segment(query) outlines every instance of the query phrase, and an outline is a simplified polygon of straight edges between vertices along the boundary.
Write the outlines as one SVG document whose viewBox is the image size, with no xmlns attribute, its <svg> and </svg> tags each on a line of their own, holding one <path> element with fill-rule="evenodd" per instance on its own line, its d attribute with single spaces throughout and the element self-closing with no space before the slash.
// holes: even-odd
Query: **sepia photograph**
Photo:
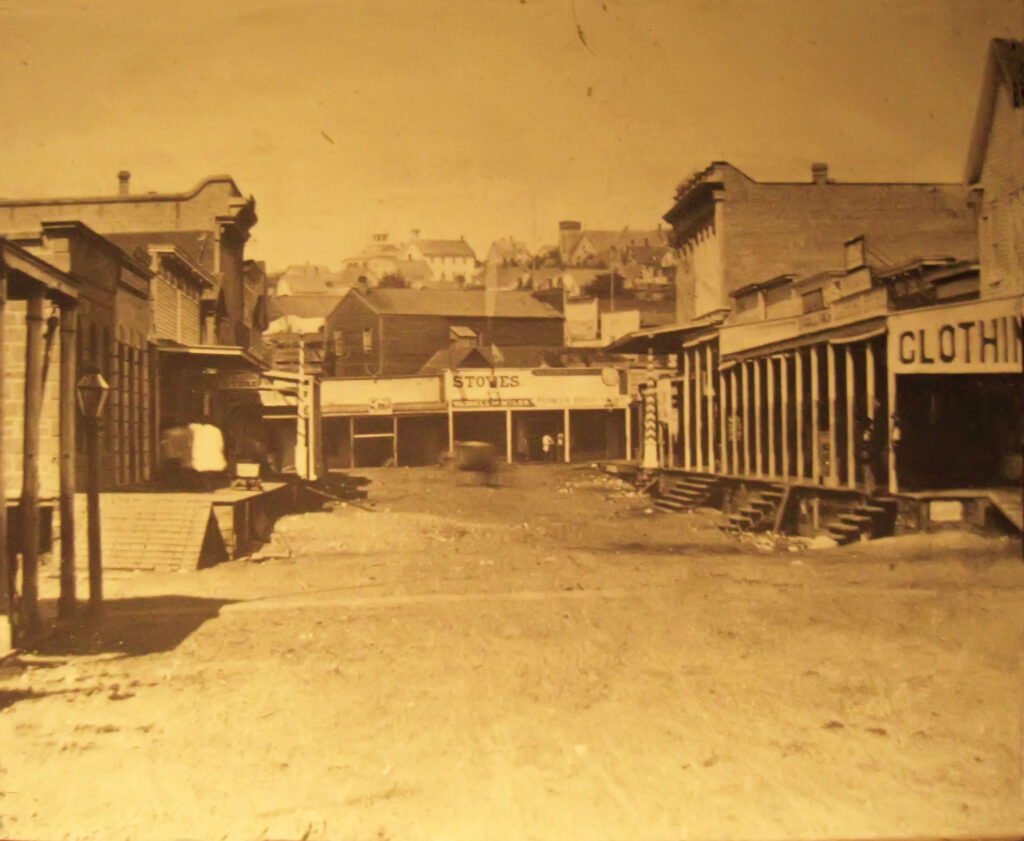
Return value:
<svg viewBox="0 0 1024 841">
<path fill-rule="evenodd" d="M 79 841 L 1022 841 L 1024 814 L 1024 0 L 0 0 L 0 840 Z"/>
</svg>

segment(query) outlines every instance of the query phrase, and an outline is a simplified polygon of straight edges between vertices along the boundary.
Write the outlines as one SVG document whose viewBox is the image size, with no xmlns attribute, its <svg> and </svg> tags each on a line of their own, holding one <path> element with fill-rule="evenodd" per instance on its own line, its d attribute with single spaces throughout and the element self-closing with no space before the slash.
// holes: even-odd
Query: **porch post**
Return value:
<svg viewBox="0 0 1024 841">
<path fill-rule="evenodd" d="M 695 348 L 693 352 L 694 368 L 694 415 L 695 421 L 694 434 L 696 447 L 694 468 L 699 471 L 704 469 L 703 445 L 702 436 L 702 398 L 703 394 L 701 358 L 699 348 Z"/>
<path fill-rule="evenodd" d="M 852 345 L 848 344 L 844 347 L 846 383 L 845 382 L 846 400 L 847 485 L 851 488 L 856 488 L 857 427 L 855 413 L 855 375 Z"/>
<path fill-rule="evenodd" d="M 764 360 L 767 367 L 767 413 L 768 427 L 767 431 L 768 447 L 768 474 L 773 477 L 778 475 L 775 442 L 775 411 L 776 407 L 775 394 L 776 383 L 775 378 L 775 367 L 773 358 L 769 356 Z"/>
<path fill-rule="evenodd" d="M 689 471 L 693 467 L 691 451 L 693 443 L 691 432 L 691 388 L 692 384 L 691 369 L 691 355 L 689 350 L 684 348 L 683 352 L 684 370 L 684 378 L 682 386 L 682 404 L 681 433 L 683 442 L 684 468 Z"/>
<path fill-rule="evenodd" d="M 398 434 L 398 419 L 396 414 L 392 413 L 392 437 L 393 465 L 396 467 L 400 466 L 399 461 Z M 308 451 L 312 452 L 312 447 L 310 447 Z"/>
<path fill-rule="evenodd" d="M 706 370 L 705 377 L 708 392 L 706 409 L 707 415 L 708 436 L 707 443 L 707 455 L 708 471 L 712 473 L 716 472 L 715 456 L 716 452 L 715 440 L 716 436 L 715 405 L 716 398 L 715 379 L 711 343 L 705 344 L 705 366 Z"/>
<path fill-rule="evenodd" d="M 726 375 L 719 365 L 718 380 L 718 395 L 720 438 L 720 472 L 727 474 L 734 471 L 730 471 L 729 460 L 729 418 L 730 408 L 728 404 L 728 391 L 726 385 Z"/>
<path fill-rule="evenodd" d="M 805 464 L 803 439 L 804 425 L 803 360 L 803 349 L 797 349 L 794 356 L 795 400 L 795 423 L 796 467 L 795 474 L 798 479 L 803 479 L 805 475 Z"/>
<path fill-rule="evenodd" d="M 790 450 L 789 443 L 789 356 L 783 354 L 780 358 L 781 392 L 781 410 L 780 414 L 781 426 L 781 454 L 782 461 L 780 474 L 784 477 L 791 476 L 789 454 Z"/>
<path fill-rule="evenodd" d="M 820 457 L 821 453 L 819 428 L 820 422 L 820 392 L 819 351 L 817 345 L 811 345 L 809 349 L 810 359 L 811 399 L 811 477 L 814 484 L 821 484 L 821 470 Z"/>
<path fill-rule="evenodd" d="M 756 358 L 752 360 L 754 368 L 754 404 L 755 426 L 755 475 L 762 475 L 764 471 L 764 465 L 762 433 L 761 381 L 761 359 Z"/>
<path fill-rule="evenodd" d="M 60 571 L 60 594 L 58 602 L 58 613 L 61 618 L 68 618 L 74 614 L 76 607 L 75 527 L 74 518 L 75 478 L 75 422 L 77 377 L 76 372 L 76 310 L 71 306 L 62 306 L 60 313 L 59 435 L 60 535 L 61 554 Z"/>
<path fill-rule="evenodd" d="M 0 628 L 0 652 L 11 648 L 14 641 L 15 629 L 15 620 L 13 614 L 13 605 L 14 585 L 11 566 L 8 559 L 7 542 L 6 464 L 3 455 L 6 451 L 4 437 L 5 405 L 4 397 L 5 365 L 5 331 L 4 327 L 7 291 L 8 268 L 0 258 L 0 613 L 7 617 L 7 628 Z"/>
<path fill-rule="evenodd" d="M 506 409 L 506 461 L 509 465 L 513 463 L 513 434 L 512 413 L 512 409 Z"/>
<path fill-rule="evenodd" d="M 22 548 L 22 615 L 31 636 L 41 629 L 38 601 L 38 567 L 40 547 L 39 484 L 39 463 L 40 427 L 43 386 L 43 319 L 44 290 L 42 286 L 36 286 L 27 298 L 23 443 L 22 488 L 19 515 L 20 541 Z"/>
<path fill-rule="evenodd" d="M 865 360 L 866 382 L 865 381 L 866 395 L 867 417 L 873 422 L 875 421 L 876 375 L 874 349 L 869 338 L 865 343 Z"/>
<path fill-rule="evenodd" d="M 744 465 L 744 475 L 754 475 L 753 464 L 753 435 L 754 425 L 751 421 L 753 410 L 753 401 L 750 389 L 750 362 L 745 360 L 740 363 L 741 367 L 743 400 L 742 401 L 743 413 L 742 418 Z"/>
<path fill-rule="evenodd" d="M 898 469 L 897 460 L 898 456 L 896 431 L 898 423 L 897 394 L 897 387 L 896 376 L 893 371 L 893 367 L 890 363 L 887 367 L 887 407 L 889 414 L 886 426 L 888 430 L 888 493 L 898 493 Z M 887 337 L 887 342 L 892 339 Z"/>
<path fill-rule="evenodd" d="M 731 405 L 730 410 L 730 416 L 732 420 L 731 450 L 732 472 L 735 476 L 740 474 L 739 445 L 739 437 L 742 424 L 738 409 L 738 373 L 735 366 L 729 373 Z"/>
<path fill-rule="evenodd" d="M 836 406 L 837 390 L 835 349 L 831 343 L 826 343 L 828 422 L 829 468 L 828 485 L 837 486 L 839 481 L 837 453 Z"/>
<path fill-rule="evenodd" d="M 570 432 L 571 426 L 570 411 L 567 407 L 564 411 L 563 427 L 564 426 L 564 461 L 567 465 L 571 460 L 571 443 Z"/>
</svg>

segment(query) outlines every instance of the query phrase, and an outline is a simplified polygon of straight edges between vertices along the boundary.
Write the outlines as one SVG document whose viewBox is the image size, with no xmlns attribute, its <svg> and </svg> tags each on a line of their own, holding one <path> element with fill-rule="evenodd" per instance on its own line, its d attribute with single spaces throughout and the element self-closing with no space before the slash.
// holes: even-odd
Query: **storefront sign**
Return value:
<svg viewBox="0 0 1024 841">
<path fill-rule="evenodd" d="M 551 407 L 608 408 L 626 406 L 627 398 L 620 393 L 618 377 L 602 378 L 600 369 L 575 370 L 571 369 L 484 369 L 480 370 L 464 369 L 446 373 L 446 396 L 454 408 L 496 408 Z"/>
<path fill-rule="evenodd" d="M 259 373 L 255 371 L 227 371 L 219 373 L 217 382 L 220 389 L 227 390 L 259 389 L 261 386 L 261 378 Z"/>
<path fill-rule="evenodd" d="M 1022 322 L 1019 298 L 990 301 L 976 301 L 954 306 L 934 307 L 890 315 L 888 323 L 888 359 L 890 371 L 897 374 L 928 373 L 1020 373 L 1022 364 Z"/>
</svg>

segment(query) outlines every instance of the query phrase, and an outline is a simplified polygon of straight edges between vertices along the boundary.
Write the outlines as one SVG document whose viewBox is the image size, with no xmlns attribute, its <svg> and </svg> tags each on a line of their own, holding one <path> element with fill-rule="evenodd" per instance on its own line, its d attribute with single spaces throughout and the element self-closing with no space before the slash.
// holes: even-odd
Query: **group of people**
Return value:
<svg viewBox="0 0 1024 841">
<path fill-rule="evenodd" d="M 541 439 L 541 448 L 543 461 L 548 462 L 560 462 L 564 460 L 565 444 L 564 432 L 557 432 L 555 436 L 545 432 Z"/>
</svg>

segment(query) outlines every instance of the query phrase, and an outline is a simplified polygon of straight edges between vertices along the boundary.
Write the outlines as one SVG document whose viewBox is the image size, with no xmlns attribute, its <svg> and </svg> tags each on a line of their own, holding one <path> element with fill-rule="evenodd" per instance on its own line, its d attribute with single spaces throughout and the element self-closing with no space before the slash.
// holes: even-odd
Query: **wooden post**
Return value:
<svg viewBox="0 0 1024 841">
<path fill-rule="evenodd" d="M 866 404 L 867 416 L 873 423 L 875 420 L 876 382 L 876 376 L 874 350 L 871 339 L 865 342 L 865 365 L 866 379 L 865 383 L 866 395 Z"/>
<path fill-rule="evenodd" d="M 716 439 L 715 404 L 716 399 L 715 378 L 713 367 L 712 345 L 708 342 L 705 346 L 705 379 L 708 389 L 706 410 L 707 416 L 707 457 L 708 471 L 712 473 L 716 472 Z"/>
<path fill-rule="evenodd" d="M 820 484 L 822 475 L 820 458 L 821 454 L 820 439 L 820 392 L 819 351 L 815 344 L 809 347 L 810 359 L 811 407 L 811 477 L 814 484 Z"/>
<path fill-rule="evenodd" d="M 683 348 L 684 370 L 684 378 L 682 386 L 682 405 L 681 432 L 683 441 L 684 461 L 684 468 L 688 470 L 692 468 L 692 457 L 691 452 L 693 444 L 691 432 L 691 388 L 692 384 L 691 371 L 691 355 L 689 350 Z"/>
<path fill-rule="evenodd" d="M 776 399 L 775 360 L 769 356 L 764 360 L 767 367 L 767 431 L 768 453 L 768 474 L 773 477 L 778 475 L 775 442 L 775 432 L 776 426 L 775 421 Z"/>
<path fill-rule="evenodd" d="M 102 586 L 102 552 L 100 522 L 100 473 L 101 467 L 99 425 L 99 418 L 87 417 L 85 421 L 87 456 L 87 517 L 89 596 L 89 608 L 93 618 L 98 618 L 102 608 L 103 595 Z"/>
<path fill-rule="evenodd" d="M 837 451 L 837 431 L 836 426 L 837 404 L 836 362 L 834 346 L 830 343 L 826 343 L 826 364 L 828 415 L 829 472 L 828 483 L 832 486 L 837 486 L 839 482 Z"/>
<path fill-rule="evenodd" d="M 76 389 L 76 310 L 71 306 L 63 306 L 60 313 L 59 437 L 60 531 L 61 559 L 60 572 L 60 594 L 58 602 L 58 614 L 62 619 L 73 616 L 76 606 L 75 526 L 74 517 L 76 444 L 75 439 Z"/>
<path fill-rule="evenodd" d="M 22 614 L 29 634 L 34 635 L 42 630 L 38 601 L 38 569 L 40 545 L 39 484 L 39 463 L 40 429 L 43 389 L 43 310 L 45 289 L 41 286 L 34 288 L 27 299 L 24 404 L 22 487 L 19 515 L 20 539 L 22 550 Z"/>
<path fill-rule="evenodd" d="M 7 549 L 7 516 L 5 442 L 4 438 L 5 404 L 4 396 L 5 370 L 5 319 L 8 270 L 4 262 L 0 258 L 0 613 L 7 617 L 7 631 L 0 630 L 0 651 L 13 646 L 16 629 L 15 618 L 13 614 L 14 591 L 13 568 L 9 561 Z"/>
<path fill-rule="evenodd" d="M 735 365 L 729 374 L 730 392 L 730 416 L 732 420 L 731 429 L 731 451 L 732 473 L 736 475 L 740 474 L 739 445 L 739 435 L 742 425 L 738 408 L 738 380 L 739 376 Z"/>
<path fill-rule="evenodd" d="M 693 360 L 694 364 L 694 415 L 695 423 L 694 434 L 696 447 L 695 452 L 695 469 L 701 472 L 704 468 L 703 445 L 702 400 L 703 392 L 701 360 L 699 348 L 694 350 Z"/>
<path fill-rule="evenodd" d="M 743 414 L 742 418 L 743 434 L 744 474 L 749 476 L 753 474 L 753 424 L 751 420 L 753 413 L 753 401 L 750 389 L 750 383 L 749 362 L 745 360 L 741 363 L 742 385 L 742 400 Z"/>
<path fill-rule="evenodd" d="M 888 489 L 889 493 L 898 493 L 898 466 L 897 461 L 898 455 L 896 430 L 898 423 L 897 392 L 897 381 L 891 365 L 887 365 L 887 407 L 889 414 L 887 425 L 888 433 Z M 889 341 L 893 340 L 889 336 Z"/>
<path fill-rule="evenodd" d="M 506 409 L 506 461 L 509 465 L 513 463 L 513 418 L 511 409 Z"/>
<path fill-rule="evenodd" d="M 726 474 L 730 472 L 728 456 L 729 450 L 729 431 L 730 425 L 728 421 L 729 416 L 728 395 L 726 384 L 726 374 L 719 368 L 718 378 L 719 382 L 717 395 L 719 411 L 720 457 L 720 471 Z"/>
<path fill-rule="evenodd" d="M 783 355 L 779 359 L 780 370 L 781 410 L 780 409 L 781 432 L 781 468 L 780 472 L 783 477 L 790 477 L 789 442 L 789 356 Z"/>
<path fill-rule="evenodd" d="M 752 360 L 754 368 L 754 403 L 755 425 L 755 475 L 762 475 L 764 470 L 764 459 L 762 435 L 761 379 L 761 360 L 756 358 Z"/>
<path fill-rule="evenodd" d="M 795 353 L 794 365 L 795 391 L 795 421 L 796 467 L 795 474 L 798 479 L 805 478 L 804 428 L 804 402 L 803 349 L 797 349 Z"/>
<path fill-rule="evenodd" d="M 571 448 L 570 431 L 571 427 L 570 412 L 569 408 L 564 410 L 563 426 L 564 438 L 563 459 L 566 464 L 570 463 L 571 459 Z"/>
<path fill-rule="evenodd" d="M 624 410 L 625 446 L 625 458 L 628 462 L 632 460 L 632 410 L 630 406 L 626 406 Z"/>
<path fill-rule="evenodd" d="M 398 444 L 398 420 L 397 415 L 392 414 L 392 442 L 393 456 L 392 460 L 395 467 L 399 467 Z"/>
<path fill-rule="evenodd" d="M 857 425 L 855 413 L 855 372 L 852 346 L 848 344 L 844 347 L 845 365 L 846 440 L 847 470 L 847 486 L 854 489 L 857 485 L 856 474 L 857 444 Z"/>
</svg>

